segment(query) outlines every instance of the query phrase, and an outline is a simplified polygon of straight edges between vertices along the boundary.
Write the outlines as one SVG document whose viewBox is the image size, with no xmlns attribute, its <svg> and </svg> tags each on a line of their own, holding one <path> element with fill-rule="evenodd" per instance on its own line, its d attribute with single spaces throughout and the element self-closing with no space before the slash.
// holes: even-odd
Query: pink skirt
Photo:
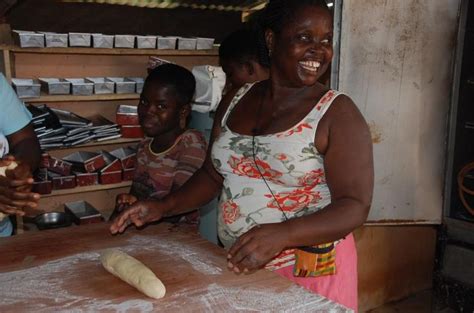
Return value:
<svg viewBox="0 0 474 313">
<path fill-rule="evenodd" d="M 350 234 L 336 246 L 336 274 L 332 275 L 317 277 L 310 277 L 306 278 L 293 276 L 293 266 L 288 266 L 274 271 L 278 274 L 291 280 L 309 290 L 313 292 L 321 295 L 329 299 L 357 312 L 358 301 L 357 286 L 357 254 L 354 239 L 352 234 Z"/>
</svg>

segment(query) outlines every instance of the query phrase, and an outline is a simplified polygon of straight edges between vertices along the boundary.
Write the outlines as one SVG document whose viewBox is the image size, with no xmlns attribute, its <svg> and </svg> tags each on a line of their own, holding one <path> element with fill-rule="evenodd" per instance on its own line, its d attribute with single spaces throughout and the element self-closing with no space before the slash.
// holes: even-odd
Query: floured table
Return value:
<svg viewBox="0 0 474 313">
<path fill-rule="evenodd" d="M 126 312 L 283 312 L 349 312 L 349 310 L 322 297 L 311 293 L 285 279 L 265 270 L 249 275 L 235 275 L 226 268 L 226 251 L 200 238 L 197 234 L 166 224 L 150 226 L 143 230 L 129 229 L 124 235 L 110 236 L 107 224 L 102 223 L 26 234 L 0 240 L 0 312 L 95 312 L 99 311 Z M 149 298 L 104 270 L 99 260 L 99 251 L 113 247 L 118 248 L 143 262 L 161 279 L 167 290 L 165 297 L 158 300 Z"/>
</svg>

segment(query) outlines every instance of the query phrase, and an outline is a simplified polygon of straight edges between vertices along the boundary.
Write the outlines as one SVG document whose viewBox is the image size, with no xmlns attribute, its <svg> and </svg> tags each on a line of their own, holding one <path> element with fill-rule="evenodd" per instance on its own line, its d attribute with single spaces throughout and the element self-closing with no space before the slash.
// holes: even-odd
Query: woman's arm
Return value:
<svg viewBox="0 0 474 313">
<path fill-rule="evenodd" d="M 40 161 L 41 153 L 39 142 L 33 128 L 32 124 L 30 123 L 23 128 L 12 134 L 6 137 L 9 143 L 10 149 L 10 154 L 14 155 L 16 159 L 22 162 L 27 164 L 32 172 L 37 169 Z"/>
<path fill-rule="evenodd" d="M 217 196 L 222 188 L 223 178 L 215 169 L 212 163 L 212 145 L 215 139 L 220 134 L 221 128 L 221 121 L 235 93 L 235 92 L 226 94 L 219 106 L 215 116 L 210 141 L 206 158 L 202 167 L 182 186 L 159 201 L 155 200 L 145 201 L 139 201 L 122 213 L 111 226 L 110 230 L 113 234 L 124 231 L 128 225 L 133 224 L 139 227 L 147 223 L 159 220 L 165 216 L 171 216 L 186 213 L 209 202 Z"/>
</svg>

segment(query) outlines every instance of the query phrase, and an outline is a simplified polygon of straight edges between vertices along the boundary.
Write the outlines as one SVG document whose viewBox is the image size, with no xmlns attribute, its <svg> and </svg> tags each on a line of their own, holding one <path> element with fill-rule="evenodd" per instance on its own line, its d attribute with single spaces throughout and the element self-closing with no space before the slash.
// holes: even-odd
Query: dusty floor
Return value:
<svg viewBox="0 0 474 313">
<path fill-rule="evenodd" d="M 431 290 L 427 290 L 399 301 L 387 304 L 375 309 L 366 312 L 373 313 L 424 313 L 429 313 L 434 312 L 432 302 L 432 294 Z M 438 313 L 451 313 L 455 311 L 447 309 L 442 311 L 435 311 Z"/>
</svg>

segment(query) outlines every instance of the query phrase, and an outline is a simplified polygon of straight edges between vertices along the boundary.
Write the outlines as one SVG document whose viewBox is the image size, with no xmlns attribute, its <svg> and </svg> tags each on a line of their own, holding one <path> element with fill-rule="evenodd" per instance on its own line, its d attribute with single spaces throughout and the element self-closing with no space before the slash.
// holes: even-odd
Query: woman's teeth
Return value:
<svg viewBox="0 0 474 313">
<path fill-rule="evenodd" d="M 298 63 L 306 70 L 312 72 L 317 72 L 317 71 L 320 66 L 320 62 L 314 61 L 303 61 Z"/>
</svg>

